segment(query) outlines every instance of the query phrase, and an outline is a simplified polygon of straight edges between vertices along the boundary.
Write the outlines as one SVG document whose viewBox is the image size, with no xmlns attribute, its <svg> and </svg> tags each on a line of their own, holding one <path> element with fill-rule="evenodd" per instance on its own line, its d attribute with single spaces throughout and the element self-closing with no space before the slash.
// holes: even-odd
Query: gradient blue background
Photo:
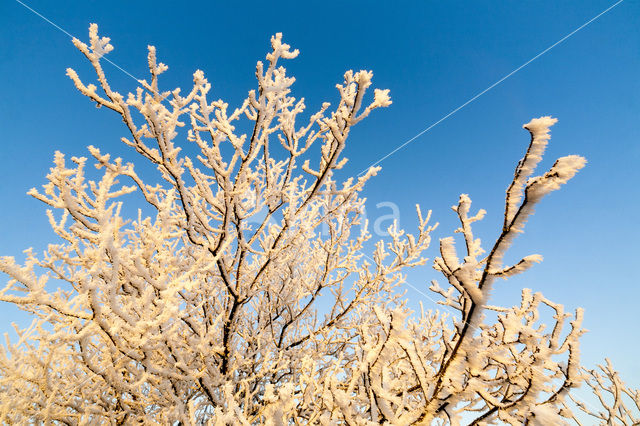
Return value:
<svg viewBox="0 0 640 426">
<path fill-rule="evenodd" d="M 630 384 L 640 386 L 638 314 L 640 295 L 638 283 L 638 213 L 640 94 L 640 3 L 626 1 L 382 163 L 383 171 L 367 188 L 369 217 L 389 213 L 388 209 L 376 209 L 375 203 L 391 200 L 401 208 L 401 225 L 410 230 L 415 224 L 413 205 L 418 201 L 440 224 L 435 239 L 450 234 L 456 225 L 451 207 L 463 191 L 471 196 L 475 208 L 485 208 L 489 215 L 476 229 L 487 245 L 497 235 L 503 207 L 504 191 L 529 140 L 521 125 L 534 117 L 549 114 L 559 118 L 543 167 L 548 168 L 559 155 L 580 154 L 589 160 L 588 166 L 569 184 L 543 201 L 507 259 L 513 261 L 532 253 L 544 254 L 545 261 L 517 279 L 497 282 L 492 303 L 517 304 L 521 287 L 529 287 L 572 309 L 581 306 L 586 310 L 582 357 L 588 367 L 608 356 Z M 89 22 L 96 22 L 117 48 L 108 57 L 135 76 L 146 77 L 146 44 L 155 44 L 160 60 L 171 67 L 164 80 L 165 87 L 189 87 L 193 70 L 202 69 L 214 86 L 213 95 L 237 105 L 254 86 L 254 63 L 265 56 L 271 34 L 283 31 L 285 40 L 303 53 L 286 67 L 297 79 L 293 93 L 306 98 L 308 108 L 314 111 L 324 100 L 337 101 L 335 87 L 346 69 L 373 69 L 375 87 L 390 89 L 394 105 L 373 115 L 352 132 L 346 154 L 350 173 L 355 174 L 614 3 L 606 1 L 539 1 L 251 2 L 51 1 L 33 0 L 28 4 L 75 36 L 86 41 Z M 74 67 L 86 81 L 94 77 L 84 58 L 72 45 L 68 37 L 16 2 L 9 0 L 0 2 L 0 255 L 19 255 L 28 246 L 41 252 L 52 238 L 42 204 L 24 194 L 29 188 L 43 184 L 55 149 L 70 155 L 87 155 L 87 144 L 129 159 L 136 158 L 118 140 L 126 131 L 116 114 L 92 106 L 65 77 L 65 67 Z M 9 331 L 12 320 L 24 325 L 27 318 L 10 304 L 0 304 L 0 332 Z M 135 82 L 115 68 L 105 64 L 112 86 L 124 93 L 135 88 Z M 436 274 L 428 267 L 408 273 L 408 282 L 424 290 Z M 434 303 L 408 287 L 412 303 L 422 300 L 428 309 Z M 435 242 L 428 257 L 437 255 Z"/>
</svg>

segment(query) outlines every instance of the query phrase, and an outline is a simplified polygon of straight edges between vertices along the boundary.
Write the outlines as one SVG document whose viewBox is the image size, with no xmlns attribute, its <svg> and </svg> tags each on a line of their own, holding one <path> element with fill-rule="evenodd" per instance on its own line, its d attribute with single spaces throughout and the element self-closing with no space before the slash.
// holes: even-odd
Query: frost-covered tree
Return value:
<svg viewBox="0 0 640 426">
<path fill-rule="evenodd" d="M 0 423 L 120 424 L 407 424 L 511 423 L 552 424 L 581 419 L 570 408 L 579 408 L 603 422 L 638 422 L 628 401 L 638 403 L 638 392 L 626 388 L 608 363 L 601 373 L 581 369 L 579 360 L 582 311 L 571 313 L 537 293 L 525 289 L 518 307 L 492 306 L 488 300 L 495 280 L 518 274 L 542 259 L 534 254 L 513 265 L 503 265 L 502 257 L 539 200 L 572 178 L 586 161 L 577 155 L 560 158 L 546 174 L 531 177 L 544 151 L 554 119 L 544 116 L 525 125 L 532 139 L 507 191 L 503 226 L 496 240 L 485 253 L 471 228 L 486 212 L 470 213 L 471 200 L 463 194 L 454 209 L 459 219 L 463 253 L 459 257 L 452 238 L 443 238 L 434 265 L 448 284 L 433 282 L 430 288 L 453 315 L 438 310 L 412 313 L 398 288 L 408 267 L 423 265 L 433 226 L 418 207 L 418 229 L 413 235 L 391 226 L 389 240 L 370 247 L 360 194 L 365 183 L 379 170 L 375 166 L 358 179 L 337 180 L 336 173 L 348 161 L 341 156 L 352 127 L 374 110 L 391 104 L 387 89 L 368 94 L 373 73 L 346 71 L 336 107 L 324 102 L 320 110 L 305 117 L 305 102 L 291 96 L 292 79 L 278 62 L 298 55 L 278 34 L 271 39 L 271 52 L 256 67 L 257 86 L 237 109 L 207 98 L 212 87 L 201 71 L 195 71 L 189 92 L 160 90 L 158 76 L 168 68 L 157 61 L 155 49 L 149 46 L 150 81 L 142 80 L 136 92 L 123 96 L 110 87 L 99 59 L 113 48 L 91 25 L 89 45 L 73 40 L 95 69 L 98 85 L 84 83 L 72 68 L 66 72 L 82 95 L 121 116 L 130 134 L 121 140 L 158 171 L 157 177 L 140 178 L 132 165 L 90 146 L 88 150 L 101 177 L 92 180 L 85 168 L 89 160 L 56 153 L 46 186 L 28 193 L 51 207 L 46 214 L 59 240 L 39 256 L 28 249 L 22 266 L 11 257 L 0 258 L 0 271 L 11 277 L 0 297 L 34 316 L 33 323 L 0 351 Z M 587 378 L 603 403 L 603 412 L 566 397 Z M 140 195 L 138 214 L 128 218 L 122 204 L 134 192 Z"/>
</svg>

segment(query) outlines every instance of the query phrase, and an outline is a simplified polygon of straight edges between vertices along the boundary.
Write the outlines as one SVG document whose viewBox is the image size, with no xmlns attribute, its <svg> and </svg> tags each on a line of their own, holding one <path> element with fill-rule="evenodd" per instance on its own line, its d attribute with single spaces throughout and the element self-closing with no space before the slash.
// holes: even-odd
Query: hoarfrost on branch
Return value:
<svg viewBox="0 0 640 426">
<path fill-rule="evenodd" d="M 208 98 L 212 87 L 201 70 L 193 73 L 193 86 L 188 92 L 160 90 L 159 77 L 167 68 L 148 47 L 149 80 L 141 80 L 136 92 L 123 96 L 110 87 L 99 59 L 114 49 L 92 24 L 89 45 L 73 39 L 96 71 L 97 84 L 86 84 L 72 68 L 66 72 L 82 95 L 120 115 L 130 134 L 121 140 L 159 172 L 155 182 L 143 181 L 133 166 L 90 145 L 89 156 L 102 177 L 92 181 L 85 169 L 90 160 L 56 153 L 47 184 L 28 193 L 48 205 L 47 218 L 60 240 L 39 256 L 28 249 L 22 266 L 11 257 L 0 258 L 0 271 L 11 277 L 0 298 L 32 314 L 34 322 L 0 350 L 0 423 L 103 423 L 258 424 L 455 424 L 464 423 L 557 424 L 574 419 L 574 406 L 604 422 L 638 422 L 629 401 L 638 403 L 638 392 L 625 387 L 609 363 L 598 372 L 581 369 L 579 360 L 582 311 L 571 312 L 526 288 L 518 307 L 491 306 L 488 300 L 496 279 L 519 274 L 542 260 L 540 255 L 529 255 L 513 265 L 503 265 L 503 256 L 538 201 L 573 177 L 586 161 L 578 156 L 561 157 L 547 173 L 532 177 L 548 142 L 552 117 L 541 117 L 526 124 L 532 140 L 507 189 L 503 228 L 486 253 L 471 227 L 485 212 L 471 213 L 471 199 L 463 194 L 453 209 L 460 220 L 461 254 L 452 237 L 440 239 L 440 255 L 433 263 L 448 284 L 433 282 L 430 288 L 453 315 L 440 310 L 412 313 L 398 290 L 407 268 L 423 265 L 433 226 L 417 207 L 418 228 L 412 235 L 391 225 L 388 243 L 377 242 L 371 256 L 365 255 L 371 237 L 363 220 L 362 187 L 380 168 L 372 167 L 363 177 L 338 180 L 335 173 L 347 163 L 342 153 L 352 127 L 378 108 L 391 105 L 389 91 L 375 89 L 371 101 L 372 72 L 348 70 L 338 88 L 339 101 L 305 116 L 305 101 L 291 96 L 293 80 L 279 63 L 299 55 L 277 33 L 271 40 L 271 52 L 256 67 L 257 86 L 237 108 Z M 597 412 L 566 397 L 587 378 L 605 409 Z M 146 206 L 133 218 L 122 217 L 123 197 L 135 191 Z M 184 136 L 198 153 L 188 156 Z"/>
</svg>

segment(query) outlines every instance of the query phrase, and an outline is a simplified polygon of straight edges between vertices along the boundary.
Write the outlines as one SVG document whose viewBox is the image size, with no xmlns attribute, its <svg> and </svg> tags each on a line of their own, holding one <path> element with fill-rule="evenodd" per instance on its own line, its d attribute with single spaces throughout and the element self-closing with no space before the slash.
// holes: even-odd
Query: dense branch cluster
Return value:
<svg viewBox="0 0 640 426">
<path fill-rule="evenodd" d="M 638 422 L 623 396 L 638 404 L 638 392 L 625 387 L 609 364 L 600 373 L 581 369 L 579 359 L 582 312 L 566 313 L 563 307 L 525 288 L 519 307 L 490 306 L 489 297 L 495 278 L 509 278 L 542 260 L 535 254 L 507 267 L 501 258 L 539 200 L 569 180 L 586 163 L 580 156 L 561 157 L 546 174 L 531 177 L 544 152 L 554 120 L 544 116 L 525 125 L 533 137 L 507 191 L 503 229 L 486 256 L 471 227 L 486 212 L 470 213 L 471 200 L 463 194 L 455 208 L 465 249 L 460 261 L 452 238 L 442 238 L 434 267 L 447 281 L 445 288 L 434 281 L 430 288 L 453 315 L 436 310 L 412 313 L 396 288 L 403 282 L 405 268 L 423 265 L 433 226 L 417 207 L 418 229 L 414 235 L 390 226 L 388 242 L 376 242 L 371 256 L 366 255 L 369 238 L 360 191 L 379 168 L 372 168 L 360 178 L 338 181 L 335 172 L 347 164 L 342 155 L 351 128 L 374 110 L 391 104 L 388 91 L 375 89 L 370 100 L 371 71 L 346 72 L 335 108 L 327 103 L 305 119 L 305 101 L 291 96 L 293 81 L 278 62 L 298 56 L 278 34 L 271 39 L 271 52 L 256 67 L 257 86 L 237 109 L 220 100 L 208 101 L 211 85 L 199 70 L 188 93 L 160 90 L 157 77 L 167 69 L 149 46 L 150 81 L 142 80 L 136 92 L 123 96 L 110 87 L 99 59 L 113 48 L 92 24 L 89 45 L 73 39 L 96 71 L 97 85 L 84 83 L 73 69 L 66 71 L 80 93 L 120 115 L 130 134 L 121 140 L 158 171 L 157 181 L 144 181 L 131 165 L 89 146 L 89 153 L 102 178 L 93 181 L 85 170 L 88 160 L 56 153 L 46 186 L 28 193 L 52 208 L 46 213 L 60 243 L 50 245 L 40 258 L 28 249 L 22 266 L 10 257 L 0 258 L 0 270 L 11 278 L 0 297 L 33 315 L 34 323 L 0 351 L 0 423 L 52 422 L 71 425 L 100 423 L 199 424 L 480 424 L 493 422 L 551 424 L 577 418 L 570 408 L 575 406 L 603 421 Z M 606 410 L 596 411 L 566 396 L 587 377 Z M 123 196 L 138 192 L 142 204 L 136 218 L 123 215 Z M 540 322 L 546 312 L 551 325 Z M 614 395 L 612 403 L 602 393 Z"/>
</svg>

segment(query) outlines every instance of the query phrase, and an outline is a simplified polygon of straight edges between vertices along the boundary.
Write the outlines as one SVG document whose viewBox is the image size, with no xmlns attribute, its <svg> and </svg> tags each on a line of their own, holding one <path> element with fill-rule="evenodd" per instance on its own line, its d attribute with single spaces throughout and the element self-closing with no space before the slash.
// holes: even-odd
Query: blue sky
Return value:
<svg viewBox="0 0 640 426">
<path fill-rule="evenodd" d="M 520 126 L 534 117 L 550 114 L 558 118 L 543 167 L 548 168 L 559 155 L 582 154 L 590 163 L 572 182 L 543 201 L 509 256 L 510 261 L 531 253 L 542 253 L 546 261 L 516 279 L 496 284 L 494 303 L 517 304 L 521 287 L 529 287 L 572 309 L 581 305 L 586 311 L 582 355 L 587 366 L 609 356 L 630 384 L 640 386 L 637 356 L 640 346 L 636 320 L 640 290 L 636 269 L 640 234 L 638 224 L 640 81 L 640 3 L 627 0 L 383 162 L 383 170 L 366 191 L 370 217 L 376 217 L 376 202 L 392 201 L 400 207 L 402 227 L 410 229 L 415 225 L 413 204 L 420 203 L 441 224 L 434 237 L 448 236 L 456 225 L 450 208 L 461 193 L 469 193 L 476 208 L 485 208 L 489 214 L 476 230 L 488 245 L 498 232 L 505 189 L 529 139 Z M 347 69 L 373 69 L 375 87 L 390 89 L 394 105 L 374 114 L 352 132 L 346 153 L 351 174 L 356 174 L 614 3 L 610 1 L 563 1 L 281 2 L 108 2 L 88 1 L 48 2 L 36 0 L 26 3 L 75 36 L 86 41 L 89 22 L 96 22 L 117 48 L 108 57 L 135 76 L 145 76 L 147 43 L 157 47 L 160 60 L 169 65 L 164 87 L 188 86 L 194 69 L 202 69 L 213 84 L 214 95 L 237 105 L 254 85 L 254 63 L 265 56 L 272 33 L 283 32 L 285 41 L 302 51 L 300 56 L 286 66 L 297 79 L 294 90 L 313 111 L 325 100 L 336 101 L 335 85 Z M 43 184 L 55 149 L 70 155 L 87 155 L 86 146 L 92 144 L 116 155 L 135 158 L 118 140 L 126 131 L 116 115 L 95 108 L 75 90 L 64 70 L 73 66 L 86 80 L 93 76 L 83 57 L 70 43 L 70 38 L 16 2 L 11 0 L 0 3 L 0 160 L 0 255 L 18 255 L 29 246 L 41 251 L 52 238 L 42 205 L 24 194 L 28 189 Z M 105 66 L 113 86 L 123 93 L 133 89 L 135 82 L 113 67 Z M 0 307 L 0 332 L 9 330 L 11 321 L 25 322 L 16 308 L 4 303 Z M 409 272 L 408 282 L 423 289 L 437 274 L 427 268 Z M 432 307 L 432 302 L 408 288 L 410 298 Z M 428 255 L 436 256 L 436 243 Z"/>
</svg>

